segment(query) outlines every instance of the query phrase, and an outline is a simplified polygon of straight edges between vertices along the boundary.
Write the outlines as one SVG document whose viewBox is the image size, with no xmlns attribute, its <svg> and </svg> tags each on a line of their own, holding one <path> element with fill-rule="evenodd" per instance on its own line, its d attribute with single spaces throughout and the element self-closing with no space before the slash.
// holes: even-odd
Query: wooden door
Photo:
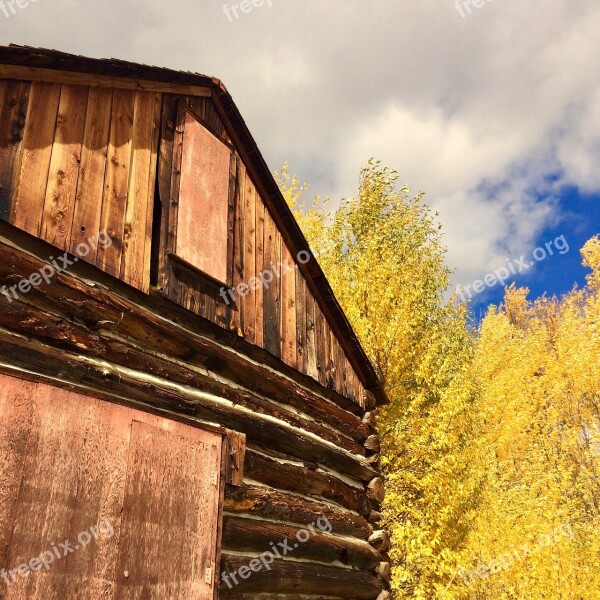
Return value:
<svg viewBox="0 0 600 600">
<path fill-rule="evenodd" d="M 220 447 L 210 439 L 216 437 L 208 432 L 171 433 L 134 420 L 132 432 L 119 553 L 116 600 L 186 599 L 209 600 L 212 596 L 215 562 L 214 551 L 217 531 Z"/>
<path fill-rule="evenodd" d="M 10 600 L 83 599 L 95 600 L 168 598 L 181 600 L 214 599 L 222 441 L 221 435 L 49 386 L 0 375 L 0 570 L 0 597 Z M 47 568 L 31 561 L 44 553 L 56 555 Z"/>
</svg>

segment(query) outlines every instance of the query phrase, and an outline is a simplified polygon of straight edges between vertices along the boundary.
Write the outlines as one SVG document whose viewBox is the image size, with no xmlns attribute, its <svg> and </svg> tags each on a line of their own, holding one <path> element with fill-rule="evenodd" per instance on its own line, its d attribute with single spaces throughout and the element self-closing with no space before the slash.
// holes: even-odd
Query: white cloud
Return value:
<svg viewBox="0 0 600 600">
<path fill-rule="evenodd" d="M 175 4 L 154 0 L 45 0 L 0 23 L 1 40 L 55 48 L 95 56 L 111 56 L 216 75 L 228 85 L 273 170 L 289 159 L 291 171 L 311 184 L 311 191 L 336 198 L 354 193 L 359 169 L 371 154 L 399 170 L 401 182 L 427 193 L 427 200 L 441 212 L 452 265 L 459 269 L 457 281 L 472 280 L 536 245 L 540 230 L 559 216 L 555 198 L 562 183 L 575 185 L 587 192 L 600 192 L 600 41 L 600 5 L 594 0 L 492 0 L 463 20 L 451 0 L 421 0 L 407 3 L 393 0 L 278 0 L 230 23 L 223 13 L 223 0 L 181 0 Z M 559 181 L 547 182 L 551 173 L 560 173 Z"/>
</svg>

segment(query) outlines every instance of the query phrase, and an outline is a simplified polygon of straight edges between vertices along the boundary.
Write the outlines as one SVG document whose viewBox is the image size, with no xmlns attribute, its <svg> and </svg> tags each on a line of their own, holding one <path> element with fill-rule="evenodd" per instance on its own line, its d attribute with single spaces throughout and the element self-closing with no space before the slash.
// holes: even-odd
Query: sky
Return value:
<svg viewBox="0 0 600 600">
<path fill-rule="evenodd" d="M 412 193 L 425 192 L 425 201 L 440 214 L 449 266 L 456 270 L 452 282 L 469 298 L 477 317 L 488 304 L 502 301 L 502 284 L 492 284 L 494 272 L 531 289 L 531 296 L 559 294 L 586 282 L 579 251 L 586 240 L 600 232 L 600 3 L 596 0 L 365 0 L 266 0 L 240 6 L 240 1 L 182 0 L 167 2 L 156 0 L 19 0 L 24 7 L 4 10 L 0 1 L 0 42 L 51 48 L 93 57 L 111 57 L 203 73 L 221 78 L 231 92 L 272 171 L 288 161 L 290 172 L 310 185 L 310 192 L 336 201 L 356 194 L 359 170 L 371 156 L 396 169 Z M 488 276 L 489 285 L 475 283 Z"/>
</svg>

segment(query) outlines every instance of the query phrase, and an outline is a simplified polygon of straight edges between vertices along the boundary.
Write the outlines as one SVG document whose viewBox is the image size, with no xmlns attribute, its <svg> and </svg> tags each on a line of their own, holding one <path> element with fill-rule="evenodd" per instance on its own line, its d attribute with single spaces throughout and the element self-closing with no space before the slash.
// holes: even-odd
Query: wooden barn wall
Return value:
<svg viewBox="0 0 600 600">
<path fill-rule="evenodd" d="M 275 560 L 270 571 L 257 573 L 230 590 L 223 582 L 220 597 L 254 599 L 277 596 L 375 600 L 386 588 L 389 576 L 388 539 L 379 527 L 383 489 L 378 467 L 378 442 L 372 424 L 372 416 L 352 401 L 308 382 L 299 372 L 294 377 L 248 357 L 212 334 L 200 332 L 191 321 L 198 321 L 167 299 L 156 295 L 143 302 L 144 295 L 118 282 L 107 289 L 108 275 L 92 284 L 91 267 L 79 263 L 75 268 L 10 303 L 0 297 L 0 373 L 43 382 L 186 423 L 214 424 L 246 435 L 247 444 L 241 485 L 225 487 L 221 569 L 233 571 L 276 544 L 325 515 L 332 526 L 331 533 L 318 533 L 288 556 Z M 0 285 L 10 285 L 42 267 L 46 252 L 41 241 L 22 252 L 23 239 L 7 242 L 8 226 L 0 224 Z"/>
<path fill-rule="evenodd" d="M 163 236 L 156 281 L 170 299 L 226 329 L 234 330 L 247 341 L 265 349 L 288 365 L 313 378 L 322 385 L 352 399 L 363 407 L 367 404 L 367 394 L 296 264 L 297 260 L 286 244 L 242 159 L 233 148 L 230 178 L 230 224 L 232 244 L 232 274 L 229 287 L 246 284 L 266 270 L 280 272 L 269 286 L 250 287 L 246 296 L 236 295 L 236 301 L 227 303 L 220 293 L 222 286 L 199 275 L 188 266 L 168 257 L 175 247 L 177 202 L 172 199 L 178 197 L 178 164 L 181 154 L 181 143 L 178 119 L 178 106 L 182 103 L 189 107 L 206 127 L 225 144 L 230 145 L 231 140 L 210 98 L 166 96 L 163 104 L 159 175 L 159 192 L 161 204 Z M 293 270 L 281 269 L 280 263 L 295 265 Z"/>
<path fill-rule="evenodd" d="M 263 348 L 287 364 L 363 407 L 371 401 L 299 269 L 281 272 L 267 288 L 261 285 L 228 305 L 220 294 L 220 286 L 185 264 L 169 257 L 176 245 L 181 148 L 178 108 L 183 102 L 216 137 L 232 148 L 229 193 L 229 223 L 228 273 L 231 287 L 245 284 L 265 271 L 280 271 L 280 262 L 295 264 L 296 259 L 289 250 L 247 168 L 235 149 L 211 98 L 195 96 L 180 96 L 112 87 L 90 86 L 33 81 L 0 80 L 0 218 L 23 230 L 77 256 L 138 289 L 148 292 L 152 281 L 174 302 Z M 106 230 L 113 243 L 109 246 L 89 244 L 88 240 Z M 88 253 L 84 258 L 77 249 L 86 246 Z M 155 183 L 159 198 L 155 202 Z"/>
<path fill-rule="evenodd" d="M 31 234 L 98 267 L 137 288 L 147 291 L 149 287 L 152 216 L 161 98 L 161 94 L 115 88 L 40 82 L 0 80 L 0 218 Z M 113 245 L 91 244 L 87 240 L 106 230 Z M 84 256 L 77 249 L 81 243 L 90 251 Z"/>
</svg>

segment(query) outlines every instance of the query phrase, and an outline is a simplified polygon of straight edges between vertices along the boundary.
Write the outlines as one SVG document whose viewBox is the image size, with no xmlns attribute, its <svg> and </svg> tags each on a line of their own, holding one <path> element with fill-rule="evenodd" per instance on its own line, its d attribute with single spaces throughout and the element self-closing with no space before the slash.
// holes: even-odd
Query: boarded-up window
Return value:
<svg viewBox="0 0 600 600">
<path fill-rule="evenodd" d="M 228 226 L 231 150 L 189 113 L 185 110 L 179 201 L 177 225 L 176 255 L 182 260 L 220 282 L 228 284 L 228 247 L 229 235 Z"/>
<path fill-rule="evenodd" d="M 222 442 L 220 435 L 48 386 L 0 375 L 0 565 L 9 581 L 0 578 L 0 597 L 9 600 L 59 598 L 94 600 L 100 598 L 165 600 L 214 600 Z M 61 555 L 45 567 L 22 576 L 15 570 L 54 548 Z M 101 539 L 93 539 L 83 546 L 79 535 L 105 522 Z"/>
</svg>

